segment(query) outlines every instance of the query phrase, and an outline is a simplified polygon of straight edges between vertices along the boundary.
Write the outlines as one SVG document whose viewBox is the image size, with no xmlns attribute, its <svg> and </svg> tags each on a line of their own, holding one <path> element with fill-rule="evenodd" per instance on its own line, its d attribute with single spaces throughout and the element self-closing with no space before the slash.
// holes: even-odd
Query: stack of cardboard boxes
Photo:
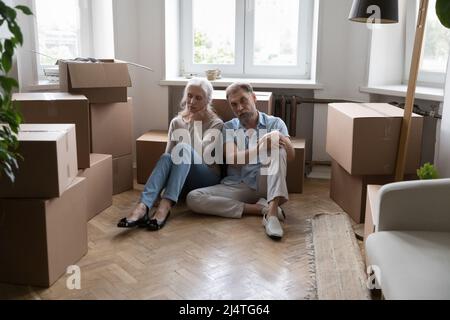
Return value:
<svg viewBox="0 0 450 320">
<path fill-rule="evenodd" d="M 131 86 L 127 63 L 120 61 L 103 59 L 96 63 L 87 63 L 72 61 L 59 61 L 60 73 L 60 90 L 76 94 L 81 94 L 87 97 L 89 104 L 90 116 L 91 152 L 95 154 L 108 154 L 113 156 L 113 194 L 118 194 L 133 188 L 132 149 L 132 101 L 127 95 L 127 88 Z"/>
<path fill-rule="evenodd" d="M 397 153 L 403 114 L 403 110 L 389 104 L 379 103 L 339 103 L 341 104 L 329 104 L 328 115 L 326 151 L 332 158 L 332 174 L 330 195 L 333 200 L 358 223 L 364 222 L 366 205 L 367 184 L 386 184 L 394 181 L 394 177 Z M 411 125 L 411 131 L 407 157 L 406 170 L 407 178 L 414 179 L 415 172 L 420 167 L 423 121 L 423 117 L 413 113 Z"/>
<path fill-rule="evenodd" d="M 75 124 L 47 124 L 45 125 L 22 125 L 18 137 L 20 143 L 19 152 L 24 160 L 19 160 L 20 170 L 16 175 L 14 184 L 5 178 L 0 180 L 0 282 L 49 287 L 63 274 L 68 266 L 74 264 L 87 252 L 86 199 L 86 178 L 77 177 L 78 172 Z"/>
<path fill-rule="evenodd" d="M 131 101 L 127 96 L 127 87 L 131 85 L 126 63 L 105 59 L 99 63 L 81 63 L 73 61 L 60 61 L 60 80 L 62 92 L 54 93 L 22 93 L 13 95 L 13 102 L 22 113 L 24 122 L 21 126 L 18 138 L 20 145 L 19 152 L 22 156 L 14 184 L 5 178 L 0 179 L 0 282 L 49 287 L 87 252 L 87 221 L 112 205 L 113 188 L 115 194 L 131 189 L 133 185 L 132 160 L 132 112 Z"/>
</svg>

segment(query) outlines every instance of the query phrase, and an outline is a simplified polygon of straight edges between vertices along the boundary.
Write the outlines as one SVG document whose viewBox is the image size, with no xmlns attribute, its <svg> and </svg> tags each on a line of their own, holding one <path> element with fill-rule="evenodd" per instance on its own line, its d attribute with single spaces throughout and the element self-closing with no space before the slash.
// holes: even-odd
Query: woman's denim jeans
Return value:
<svg viewBox="0 0 450 320">
<path fill-rule="evenodd" d="M 163 154 L 157 164 L 147 182 L 141 197 L 141 202 L 145 204 L 148 208 L 152 208 L 156 200 L 164 188 L 164 192 L 161 198 L 170 200 L 177 204 L 180 194 L 186 194 L 191 191 L 197 189 L 212 186 L 220 183 L 221 178 L 219 174 L 201 161 L 201 158 L 189 144 L 180 144 L 176 146 L 177 150 L 182 150 L 183 163 L 179 164 L 175 164 L 172 160 L 171 154 L 167 153 Z"/>
</svg>

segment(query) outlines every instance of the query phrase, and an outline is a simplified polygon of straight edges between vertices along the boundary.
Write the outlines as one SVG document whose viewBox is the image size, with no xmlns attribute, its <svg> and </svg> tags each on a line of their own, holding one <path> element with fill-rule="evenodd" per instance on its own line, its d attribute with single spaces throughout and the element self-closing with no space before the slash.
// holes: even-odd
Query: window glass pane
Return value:
<svg viewBox="0 0 450 320">
<path fill-rule="evenodd" d="M 253 63 L 256 65 L 297 65 L 299 9 L 299 0 L 255 0 L 254 51 L 254 59 Z"/>
<path fill-rule="evenodd" d="M 442 25 L 437 17 L 435 9 L 436 4 L 436 0 L 430 0 L 429 5 L 425 35 L 425 40 L 422 64 L 421 70 L 423 71 L 440 72 L 445 73 L 450 50 L 450 30 L 446 28 Z"/>
<path fill-rule="evenodd" d="M 62 58 L 67 59 L 75 58 L 81 56 L 80 43 L 80 29 L 79 4 L 79 0 L 35 0 L 35 6 L 38 34 L 39 52 L 49 56 L 39 55 L 40 65 L 54 65 L 56 61 L 50 57 L 58 59 Z"/>
<path fill-rule="evenodd" d="M 193 16 L 194 48 L 194 64 L 234 64 L 235 60 L 235 24 L 236 4 L 236 0 L 193 0 Z"/>
</svg>

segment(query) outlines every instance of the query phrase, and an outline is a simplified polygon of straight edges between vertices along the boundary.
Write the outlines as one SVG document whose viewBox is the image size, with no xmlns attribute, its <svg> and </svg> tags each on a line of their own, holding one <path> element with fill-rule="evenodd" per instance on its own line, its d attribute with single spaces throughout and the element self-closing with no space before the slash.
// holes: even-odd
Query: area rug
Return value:
<svg viewBox="0 0 450 320">
<path fill-rule="evenodd" d="M 365 264 L 351 225 L 350 219 L 346 213 L 340 213 L 336 214 L 320 214 L 311 219 L 312 229 L 312 245 L 314 252 L 315 273 L 317 294 L 318 300 L 366 300 L 370 299 L 370 291 L 367 289 L 366 282 Z"/>
</svg>

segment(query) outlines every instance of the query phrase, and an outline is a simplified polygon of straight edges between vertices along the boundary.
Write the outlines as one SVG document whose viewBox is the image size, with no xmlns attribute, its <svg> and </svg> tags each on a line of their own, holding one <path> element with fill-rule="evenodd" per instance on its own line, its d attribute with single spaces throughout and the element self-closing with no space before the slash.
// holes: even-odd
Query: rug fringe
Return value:
<svg viewBox="0 0 450 320">
<path fill-rule="evenodd" d="M 317 288 L 316 271 L 315 253 L 312 229 L 312 218 L 306 220 L 306 225 L 307 227 L 305 231 L 307 232 L 306 241 L 306 247 L 308 259 L 308 265 L 310 280 L 308 283 L 310 286 L 307 291 L 308 295 L 304 298 L 307 300 L 317 300 L 318 298 Z"/>
</svg>

